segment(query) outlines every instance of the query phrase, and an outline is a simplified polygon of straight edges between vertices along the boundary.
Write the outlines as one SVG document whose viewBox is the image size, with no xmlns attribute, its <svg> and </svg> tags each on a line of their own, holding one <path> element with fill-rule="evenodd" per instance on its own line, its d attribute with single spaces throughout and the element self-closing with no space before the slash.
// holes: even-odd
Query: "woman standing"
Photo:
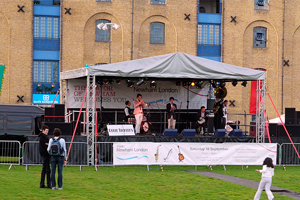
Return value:
<svg viewBox="0 0 300 200">
<path fill-rule="evenodd" d="M 257 170 L 257 169 L 254 171 L 262 173 L 262 178 L 259 185 L 258 189 L 255 195 L 254 200 L 259 200 L 261 196 L 262 191 L 264 188 L 266 192 L 269 200 L 275 199 L 270 189 L 271 188 L 272 180 L 272 176 L 274 176 L 274 166 L 272 162 L 273 162 L 271 158 L 268 157 L 264 160 L 263 165 L 263 169 L 261 170 Z"/>
</svg>

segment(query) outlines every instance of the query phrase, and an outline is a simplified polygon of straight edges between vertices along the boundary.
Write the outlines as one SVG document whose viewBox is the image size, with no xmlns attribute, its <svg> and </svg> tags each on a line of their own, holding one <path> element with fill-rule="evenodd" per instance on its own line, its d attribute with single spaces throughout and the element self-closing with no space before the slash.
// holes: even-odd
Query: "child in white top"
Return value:
<svg viewBox="0 0 300 200">
<path fill-rule="evenodd" d="M 259 185 L 258 189 L 255 195 L 254 200 L 259 200 L 263 189 L 265 188 L 265 190 L 267 194 L 269 200 L 275 199 L 270 189 L 271 187 L 272 180 L 272 176 L 274 176 L 274 166 L 272 162 L 273 162 L 271 158 L 268 157 L 264 160 L 263 165 L 263 169 L 261 170 L 257 170 L 257 169 L 254 171 L 262 173 L 262 178 Z"/>
</svg>

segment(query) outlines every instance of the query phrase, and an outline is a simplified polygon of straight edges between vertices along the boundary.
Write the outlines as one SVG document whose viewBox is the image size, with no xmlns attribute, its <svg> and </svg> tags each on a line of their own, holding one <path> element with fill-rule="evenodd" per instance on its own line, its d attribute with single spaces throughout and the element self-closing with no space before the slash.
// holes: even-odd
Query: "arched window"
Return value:
<svg viewBox="0 0 300 200">
<path fill-rule="evenodd" d="M 96 20 L 95 27 L 95 41 L 98 42 L 106 42 L 110 41 L 110 31 L 111 33 L 110 28 L 112 27 L 108 26 L 107 25 L 108 29 L 106 30 L 101 30 L 98 28 L 97 27 L 98 24 L 103 23 L 111 23 L 111 21 L 104 19 L 99 19 L 101 20 Z"/>
<path fill-rule="evenodd" d="M 256 48 L 266 48 L 267 34 L 267 28 L 263 27 L 254 27 L 253 32 L 253 47 Z"/>
<path fill-rule="evenodd" d="M 160 22 L 154 22 L 150 23 L 150 43 L 153 44 L 164 44 L 165 36 L 165 24 Z"/>
</svg>

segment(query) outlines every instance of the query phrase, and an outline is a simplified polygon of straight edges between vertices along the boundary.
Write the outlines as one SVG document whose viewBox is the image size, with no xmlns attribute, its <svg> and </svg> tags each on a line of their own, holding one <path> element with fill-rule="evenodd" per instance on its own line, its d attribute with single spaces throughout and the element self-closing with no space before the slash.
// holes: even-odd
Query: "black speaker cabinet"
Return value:
<svg viewBox="0 0 300 200">
<path fill-rule="evenodd" d="M 214 99 L 207 99 L 207 110 L 213 110 L 214 105 L 215 101 Z"/>
<path fill-rule="evenodd" d="M 291 138 L 292 137 L 300 137 L 300 125 L 286 125 L 286 128 Z M 277 137 L 284 137 L 288 138 L 288 137 L 282 125 L 278 125 L 277 128 Z"/>
<path fill-rule="evenodd" d="M 285 108 L 285 124 L 296 124 L 296 113 L 295 108 Z"/>
<path fill-rule="evenodd" d="M 55 116 L 55 108 L 53 107 L 46 107 L 45 110 L 45 122 L 54 122 L 54 117 L 51 116 Z"/>
<path fill-rule="evenodd" d="M 214 133 L 214 117 L 209 117 L 208 122 L 208 133 Z"/>
<path fill-rule="evenodd" d="M 296 111 L 296 116 L 297 118 L 296 121 L 297 119 L 296 124 L 299 125 L 300 125 L 300 111 Z"/>
<path fill-rule="evenodd" d="M 277 137 L 277 124 L 274 124 L 270 123 L 269 126 L 269 132 L 271 137 Z"/>
<path fill-rule="evenodd" d="M 63 104 L 55 104 L 55 115 L 58 116 L 64 116 L 65 114 L 65 105 Z"/>
</svg>

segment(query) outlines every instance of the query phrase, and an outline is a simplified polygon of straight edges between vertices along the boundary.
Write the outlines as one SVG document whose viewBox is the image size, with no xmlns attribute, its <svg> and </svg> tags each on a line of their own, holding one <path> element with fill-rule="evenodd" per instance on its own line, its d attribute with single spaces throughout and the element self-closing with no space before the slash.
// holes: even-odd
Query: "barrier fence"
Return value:
<svg viewBox="0 0 300 200">
<path fill-rule="evenodd" d="M 25 165 L 27 169 L 27 167 L 33 165 L 42 165 L 42 159 L 39 153 L 39 141 L 27 141 L 22 144 L 18 141 L 12 141 L 0 140 L 0 164 L 5 165 L 10 165 L 10 169 L 14 165 Z M 83 142 L 73 142 L 70 154 L 68 160 L 68 166 L 88 166 L 88 152 L 87 143 Z M 278 144 L 277 151 L 277 166 L 288 165 L 300 165 L 300 160 L 297 155 L 291 143 L 284 143 Z M 97 161 L 96 166 L 113 166 L 113 148 L 114 142 L 96 142 L 96 155 Z M 300 151 L 300 143 L 294 143 L 297 150 Z M 67 151 L 71 142 L 66 142 Z"/>
</svg>

